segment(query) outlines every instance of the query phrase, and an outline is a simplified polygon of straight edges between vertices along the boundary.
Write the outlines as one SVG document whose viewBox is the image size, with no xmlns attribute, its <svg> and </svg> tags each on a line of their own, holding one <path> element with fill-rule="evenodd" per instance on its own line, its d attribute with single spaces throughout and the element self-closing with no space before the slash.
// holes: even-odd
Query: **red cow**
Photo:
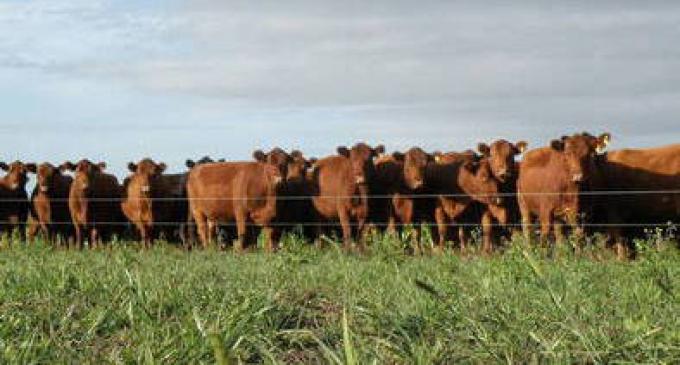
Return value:
<svg viewBox="0 0 680 365">
<path fill-rule="evenodd" d="M 71 224 L 71 218 L 68 203 L 70 190 L 73 179 L 69 176 L 63 175 L 60 169 L 49 163 L 42 163 L 37 167 L 37 171 L 30 171 L 35 173 L 37 177 L 37 183 L 32 193 L 31 200 L 33 220 L 38 226 L 47 241 L 53 244 L 58 244 L 57 240 L 70 240 L 73 236 L 73 228 Z M 29 231 L 29 236 L 33 236 L 35 232 Z"/>
<path fill-rule="evenodd" d="M 269 164 L 258 162 L 231 162 L 199 165 L 195 167 L 190 171 L 187 184 L 187 189 L 190 209 L 204 247 L 213 242 L 218 224 L 235 222 L 238 236 L 236 246 L 237 251 L 241 249 L 247 238 L 247 227 L 250 222 L 261 226 L 266 236 L 266 250 L 271 251 L 275 249 L 276 236 L 278 232 L 272 225 L 277 213 L 277 191 L 282 178 L 278 169 Z"/>
<path fill-rule="evenodd" d="M 384 152 L 384 145 L 373 148 L 364 143 L 359 143 L 350 149 L 343 147 L 338 147 L 338 155 L 324 158 L 320 160 L 314 165 L 312 173 L 313 177 L 313 189 L 314 193 L 313 204 L 320 221 L 332 221 L 339 220 L 342 229 L 343 243 L 345 249 L 350 250 L 352 238 L 352 222 L 356 223 L 356 232 L 363 234 L 369 211 L 368 197 L 370 193 L 369 186 L 374 176 L 374 159 Z"/>
<path fill-rule="evenodd" d="M 29 202 L 25 187 L 28 180 L 27 175 L 28 171 L 35 171 L 36 167 L 35 163 L 24 163 L 16 161 L 8 165 L 4 162 L 0 162 L 0 169 L 6 171 L 6 175 L 0 178 L 0 232 L 11 232 L 18 229 L 23 240 L 25 230 L 23 226 L 27 220 L 29 212 Z"/>
<path fill-rule="evenodd" d="M 558 140 L 553 140 L 550 146 L 532 150 L 526 153 L 520 166 L 517 184 L 518 190 L 518 202 L 522 218 L 522 224 L 525 237 L 528 241 L 530 237 L 530 227 L 533 217 L 537 216 L 540 222 L 542 242 L 546 241 L 552 229 L 555 219 L 562 219 L 572 227 L 577 235 L 582 234 L 582 226 L 579 221 L 580 217 L 587 209 L 584 205 L 580 194 L 588 188 L 591 178 L 596 175 L 596 152 L 604 149 L 610 140 L 608 132 L 597 137 L 584 133 L 571 136 L 565 136 Z M 561 224 L 555 226 L 554 233 L 558 239 L 562 237 Z"/>
<path fill-rule="evenodd" d="M 84 239 L 89 237 L 89 243 L 91 247 L 95 247 L 104 241 L 110 240 L 114 234 L 123 232 L 126 222 L 120 207 L 122 188 L 115 176 L 105 173 L 106 164 L 102 162 L 95 164 L 87 159 L 83 159 L 77 163 L 66 162 L 60 166 L 60 170 L 68 170 L 74 172 L 74 177 L 69 194 L 69 208 L 75 232 L 77 248 L 82 248 Z"/>
<path fill-rule="evenodd" d="M 136 227 L 140 234 L 141 240 L 146 247 L 150 247 L 152 240 L 163 234 L 166 239 L 172 239 L 177 233 L 181 241 L 185 239 L 183 231 L 187 221 L 188 205 L 186 199 L 186 174 L 163 174 L 167 166 L 163 163 L 157 163 L 147 157 L 136 164 L 131 162 L 127 166 L 132 173 L 126 180 L 124 187 L 124 196 L 121 207 L 125 215 Z"/>
</svg>

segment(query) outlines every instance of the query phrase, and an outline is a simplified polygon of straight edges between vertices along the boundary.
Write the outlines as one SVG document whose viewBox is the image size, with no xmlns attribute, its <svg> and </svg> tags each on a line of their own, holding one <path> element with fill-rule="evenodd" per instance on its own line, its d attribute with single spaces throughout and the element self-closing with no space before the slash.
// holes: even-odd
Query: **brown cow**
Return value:
<svg viewBox="0 0 680 365">
<path fill-rule="evenodd" d="M 605 148 L 611 138 L 608 132 L 597 137 L 585 133 L 563 137 L 559 140 L 553 140 L 550 146 L 532 150 L 526 153 L 520 166 L 517 185 L 518 189 L 518 202 L 522 218 L 522 226 L 526 241 L 530 239 L 530 227 L 533 217 L 537 216 L 540 222 L 542 242 L 546 242 L 553 227 L 553 223 L 556 218 L 562 219 L 574 229 L 577 235 L 581 235 L 583 231 L 579 217 L 586 211 L 580 193 L 587 189 L 590 180 L 596 172 L 596 154 Z M 561 224 L 555 225 L 554 234 L 559 240 L 562 236 Z"/>
<path fill-rule="evenodd" d="M 120 207 L 126 216 L 136 227 L 140 234 L 141 240 L 145 247 L 150 247 L 154 238 L 159 238 L 161 234 L 167 239 L 172 239 L 177 232 L 180 239 L 184 241 L 184 228 L 187 222 L 188 206 L 186 199 L 186 174 L 163 174 L 166 168 L 165 163 L 157 163 L 146 157 L 137 164 L 130 162 L 127 167 L 132 173 L 126 180 L 123 193 L 124 197 Z"/>
<path fill-rule="evenodd" d="M 240 250 L 246 242 L 248 224 L 252 222 L 262 227 L 266 237 L 266 251 L 272 251 L 275 247 L 276 236 L 278 232 L 271 224 L 277 215 L 277 190 L 282 178 L 278 169 L 269 164 L 258 162 L 230 162 L 199 165 L 190 170 L 187 187 L 190 209 L 204 247 L 212 243 L 219 223 L 236 223 L 237 235 L 236 249 Z"/>
<path fill-rule="evenodd" d="M 453 223 L 463 223 L 481 220 L 483 232 L 483 250 L 489 253 L 492 249 L 492 237 L 493 217 L 503 224 L 507 223 L 507 212 L 500 194 L 500 182 L 493 177 L 488 159 L 484 158 L 479 159 L 475 154 L 468 151 L 461 153 L 448 153 L 444 155 L 438 155 L 434 157 L 436 163 L 429 163 L 429 159 L 424 151 L 417 149 L 408 151 L 413 155 L 405 160 L 405 176 L 412 186 L 417 185 L 419 181 L 424 181 L 425 191 L 429 194 L 438 195 L 433 213 L 437 224 L 436 241 L 439 250 L 443 251 L 448 234 L 448 224 Z M 459 227 L 458 233 L 461 250 L 465 249 L 467 239 L 465 227 Z"/>
<path fill-rule="evenodd" d="M 624 242 L 623 237 L 640 237 L 644 235 L 644 228 L 663 226 L 670 222 L 676 224 L 680 223 L 680 151 L 680 143 L 661 147 L 644 149 L 625 149 L 608 152 L 603 157 L 600 171 L 603 178 L 596 190 L 606 190 L 612 192 L 605 195 L 596 195 L 597 207 L 603 211 L 610 236 L 620 259 L 626 257 L 626 247 L 631 245 Z"/>
<path fill-rule="evenodd" d="M 356 233 L 364 234 L 364 228 L 369 212 L 368 195 L 370 194 L 369 185 L 374 176 L 374 159 L 384 152 L 384 146 L 371 147 L 364 143 L 359 143 L 350 149 L 343 147 L 338 147 L 338 155 L 324 158 L 320 160 L 314 165 L 312 173 L 313 177 L 313 187 L 314 195 L 313 202 L 316 213 L 320 221 L 334 221 L 339 220 L 342 229 L 343 245 L 346 250 L 351 249 L 352 235 L 352 222 L 356 223 Z"/>
<path fill-rule="evenodd" d="M 24 163 L 16 161 L 8 165 L 4 162 L 0 162 L 0 169 L 7 171 L 6 175 L 0 178 L 0 232 L 7 232 L 11 233 L 15 230 L 19 230 L 22 240 L 25 235 L 25 228 L 21 225 L 25 224 L 29 213 L 29 202 L 25 187 L 28 180 L 27 175 L 28 171 L 35 171 L 36 167 L 34 163 Z"/>
<path fill-rule="evenodd" d="M 293 232 L 297 227 L 301 227 L 303 235 L 307 238 L 312 238 L 315 231 L 311 229 L 315 219 L 311 196 L 312 192 L 311 180 L 307 179 L 307 172 L 316 159 L 307 160 L 300 151 L 294 150 L 289 154 L 277 146 L 268 153 L 258 150 L 253 153 L 255 160 L 263 163 L 267 163 L 279 169 L 281 176 L 285 176 L 285 180 L 280 185 L 277 194 L 278 207 L 277 226 L 284 232 Z"/>
<path fill-rule="evenodd" d="M 526 150 L 528 143 L 524 141 L 520 141 L 514 144 L 503 139 L 495 141 L 489 145 L 482 143 L 478 143 L 478 150 L 484 157 L 488 158 L 492 172 L 496 178 L 501 182 L 501 191 L 505 199 L 505 205 L 508 211 L 508 221 L 512 229 L 509 231 L 516 231 L 515 227 L 520 227 L 521 218 L 516 196 L 517 190 L 517 179 L 519 168 L 519 164 L 515 161 L 515 157 L 521 154 Z"/>
<path fill-rule="evenodd" d="M 77 163 L 66 162 L 61 165 L 60 169 L 74 172 L 74 179 L 69 192 L 69 208 L 75 232 L 76 246 L 82 249 L 84 238 L 89 238 L 89 246 L 95 247 L 102 242 L 110 240 L 113 235 L 123 231 L 126 223 L 120 207 L 122 188 L 115 176 L 105 173 L 106 164 L 102 162 L 95 164 L 87 159 L 83 159 Z"/>
<path fill-rule="evenodd" d="M 389 156 L 382 156 L 376 160 L 375 165 L 376 172 L 372 191 L 377 197 L 370 200 L 371 221 L 385 227 L 388 232 L 403 232 L 405 226 L 413 225 L 414 231 L 411 237 L 414 253 L 422 252 L 421 241 L 421 224 L 428 224 L 434 221 L 433 217 L 435 198 L 422 194 L 424 186 L 424 169 L 426 165 L 434 160 L 433 156 L 425 153 L 419 148 L 413 148 L 406 153 L 396 152 Z M 415 160 L 419 158 L 425 158 L 419 163 Z M 415 166 L 421 166 L 411 171 Z M 410 166 L 406 170 L 405 166 Z"/>
<path fill-rule="evenodd" d="M 37 178 L 37 183 L 31 195 L 31 212 L 33 220 L 38 226 L 46 240 L 52 244 L 58 244 L 58 240 L 67 240 L 73 237 L 73 228 L 71 224 L 71 218 L 68 203 L 70 189 L 73 179 L 69 176 L 63 175 L 60 169 L 49 163 L 43 163 L 38 166 L 36 170 L 30 171 L 36 174 Z M 32 228 L 29 232 L 29 239 L 35 234 Z"/>
</svg>

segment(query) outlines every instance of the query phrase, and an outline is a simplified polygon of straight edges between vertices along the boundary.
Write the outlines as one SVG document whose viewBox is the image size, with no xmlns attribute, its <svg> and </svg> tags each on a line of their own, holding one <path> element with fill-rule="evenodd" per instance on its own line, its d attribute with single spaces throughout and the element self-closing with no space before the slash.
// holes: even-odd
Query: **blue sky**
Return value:
<svg viewBox="0 0 680 365">
<path fill-rule="evenodd" d="M 85 157 L 107 161 L 114 172 L 123 177 L 126 162 L 148 156 L 167 162 L 175 172 L 181 170 L 185 159 L 207 155 L 246 160 L 257 147 L 299 148 L 316 157 L 331 154 L 337 145 L 363 141 L 384 143 L 390 151 L 419 145 L 431 150 L 461 150 L 498 138 L 527 139 L 533 147 L 546 144 L 553 137 L 584 130 L 613 133 L 612 148 L 651 146 L 680 141 L 680 26 L 680 2 L 571 2 L 568 6 L 529 1 L 506 6 L 501 2 L 419 2 L 396 0 L 326 2 L 306 0 L 286 2 L 248 1 L 64 1 L 0 1 L 0 132 L 3 141 L 0 160 L 61 161 Z"/>
</svg>

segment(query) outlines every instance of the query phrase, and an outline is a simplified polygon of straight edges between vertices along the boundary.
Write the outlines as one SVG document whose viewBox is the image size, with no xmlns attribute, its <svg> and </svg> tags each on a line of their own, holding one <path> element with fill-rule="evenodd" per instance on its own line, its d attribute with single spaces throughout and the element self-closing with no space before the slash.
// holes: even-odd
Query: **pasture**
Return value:
<svg viewBox="0 0 680 365">
<path fill-rule="evenodd" d="M 212 250 L 187 252 L 165 243 L 143 252 L 136 243 L 115 242 L 107 249 L 75 251 L 57 250 L 40 243 L 30 245 L 5 239 L 0 250 L 0 363 L 311 363 L 356 364 L 384 363 L 411 364 L 450 363 L 594 363 L 679 363 L 680 359 L 680 256 L 675 238 L 660 233 L 638 242 L 639 256 L 634 262 L 619 262 L 596 239 L 577 256 L 565 244 L 551 253 L 513 241 L 505 251 L 488 257 L 473 252 L 413 257 L 403 254 L 403 244 L 392 237 L 374 237 L 366 254 L 345 254 L 333 246 L 319 251 L 289 236 L 278 254 L 257 252 L 242 254 Z"/>
</svg>

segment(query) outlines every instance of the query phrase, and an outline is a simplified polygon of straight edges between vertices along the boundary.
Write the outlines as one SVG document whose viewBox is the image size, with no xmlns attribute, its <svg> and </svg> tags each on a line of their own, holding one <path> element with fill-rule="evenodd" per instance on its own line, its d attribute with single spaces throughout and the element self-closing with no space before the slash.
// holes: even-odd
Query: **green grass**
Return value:
<svg viewBox="0 0 680 365">
<path fill-rule="evenodd" d="M 444 363 L 594 363 L 680 363 L 680 254 L 673 244 L 649 245 L 635 262 L 619 262 L 611 258 L 611 253 L 601 248 L 588 248 L 577 258 L 565 248 L 551 255 L 516 245 L 502 254 L 490 257 L 451 255 L 409 257 L 402 254 L 399 245 L 386 238 L 375 241 L 368 255 L 348 255 L 331 248 L 319 252 L 293 240 L 278 254 L 251 253 L 240 255 L 216 251 L 184 252 L 166 244 L 144 253 L 134 245 L 120 245 L 108 251 L 57 251 L 42 245 L 4 245 L 0 252 L 0 363 L 317 363 L 348 364 L 392 363 L 415 364 Z"/>
</svg>

